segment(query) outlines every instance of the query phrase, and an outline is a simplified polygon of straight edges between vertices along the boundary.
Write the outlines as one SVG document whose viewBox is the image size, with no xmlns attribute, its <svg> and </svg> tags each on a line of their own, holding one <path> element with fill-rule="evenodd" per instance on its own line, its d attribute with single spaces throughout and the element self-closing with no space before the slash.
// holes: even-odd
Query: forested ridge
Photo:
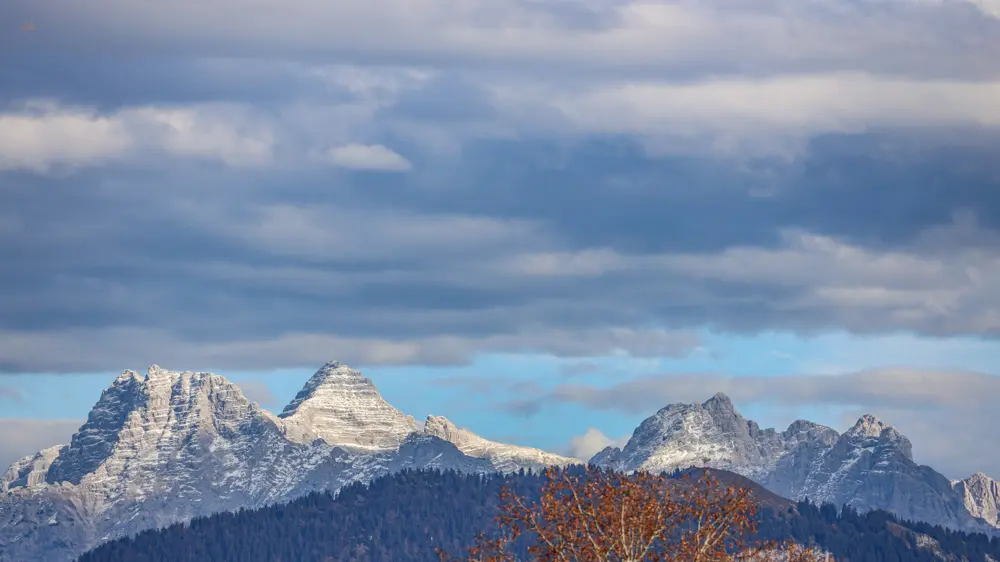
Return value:
<svg viewBox="0 0 1000 562">
<path fill-rule="evenodd" d="M 82 556 L 78 562 L 184 562 L 188 561 L 277 562 L 334 561 L 345 560 L 399 562 L 438 560 L 436 548 L 460 555 L 479 532 L 491 529 L 502 485 L 506 484 L 527 498 L 537 497 L 544 480 L 539 474 L 523 473 L 485 476 L 433 471 L 404 471 L 364 484 L 347 485 L 336 497 L 327 493 L 312 494 L 287 504 L 216 515 L 107 543 Z M 927 524 L 902 521 L 883 511 L 860 513 L 830 505 L 816 506 L 807 502 L 766 502 L 760 518 L 759 536 L 816 545 L 834 555 L 839 562 L 916 562 L 941 560 L 940 554 L 974 562 L 1000 561 L 1000 539 L 948 530 Z"/>
</svg>

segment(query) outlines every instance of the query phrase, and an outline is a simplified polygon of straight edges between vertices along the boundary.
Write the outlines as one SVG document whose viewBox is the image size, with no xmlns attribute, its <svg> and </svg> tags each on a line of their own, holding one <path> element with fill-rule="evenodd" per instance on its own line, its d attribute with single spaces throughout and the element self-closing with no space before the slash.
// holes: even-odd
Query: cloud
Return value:
<svg viewBox="0 0 1000 562">
<path fill-rule="evenodd" d="M 383 145 L 371 145 L 349 144 L 330 149 L 329 154 L 330 161 L 337 166 L 350 169 L 359 170 L 393 171 L 397 172 L 410 170 L 412 166 L 407 159 Z"/>
<path fill-rule="evenodd" d="M 995 0 L 969 0 L 985 14 L 997 19 L 1000 20 L 1000 4 Z"/>
<path fill-rule="evenodd" d="M 149 56 L 222 55 L 267 58 L 353 58 L 371 62 L 400 59 L 423 63 L 537 67 L 583 69 L 651 68 L 659 71 L 690 67 L 693 55 L 709 69 L 835 67 L 848 63 L 876 68 L 889 65 L 925 72 L 943 72 L 949 62 L 958 70 L 981 71 L 997 60 L 989 39 L 997 32 L 988 2 L 874 2 L 846 5 L 826 2 L 722 1 L 707 3 L 638 1 L 606 3 L 557 4 L 495 0 L 422 0 L 416 4 L 387 0 L 332 7 L 314 0 L 280 3 L 272 0 L 248 6 L 228 0 L 205 6 L 190 0 L 175 3 L 170 10 L 155 6 L 138 6 L 123 0 L 84 0 L 66 8 L 54 0 L 32 3 L 37 21 L 45 21 L 50 40 L 34 46 L 43 53 L 89 44 L 88 54 L 128 51 Z M 101 24 L 116 29 L 115 41 L 96 42 Z M 6 36 L 4 50 L 29 39 Z M 18 2 L 7 10 L 15 16 Z"/>
<path fill-rule="evenodd" d="M 17 460 L 25 456 L 31 455 L 45 448 L 60 444 L 68 444 L 70 437 L 86 420 L 46 420 L 7 418 L 0 418 L 0 434 L 4 435 L 4 439 L 0 440 L 0 465 L 3 471 Z"/>
<path fill-rule="evenodd" d="M 576 384 L 558 385 L 529 405 L 519 401 L 517 407 L 538 413 L 546 404 L 574 403 L 596 410 L 612 410 L 647 415 L 668 404 L 700 402 L 716 392 L 726 392 L 740 408 L 759 404 L 771 409 L 837 406 L 845 410 L 842 427 L 850 426 L 862 414 L 874 414 L 909 436 L 913 442 L 917 461 L 932 466 L 952 478 L 965 477 L 978 470 L 1000 475 L 1000 454 L 983 450 L 981 444 L 992 439 L 993 428 L 1000 420 L 993 404 L 1000 391 L 1000 376 L 976 372 L 895 367 L 872 369 L 844 374 L 730 377 L 712 374 L 649 375 L 607 386 Z"/>
<path fill-rule="evenodd" d="M 36 101 L 25 105 L 22 110 L 0 114 L 0 171 L 23 169 L 39 172 L 48 172 L 54 167 L 77 167 L 98 165 L 119 160 L 143 150 L 161 151 L 174 156 L 216 159 L 232 166 L 254 165 L 269 160 L 273 139 L 266 130 L 248 131 L 237 123 L 243 118 L 236 109 L 223 107 L 175 108 L 142 107 L 122 109 L 110 115 L 102 115 L 88 108 L 64 108 L 55 103 Z"/>
<path fill-rule="evenodd" d="M 276 405 L 276 397 L 268 385 L 263 381 L 252 379 L 248 379 L 237 382 L 239 387 L 248 399 L 266 408 L 267 407 Z"/>
<path fill-rule="evenodd" d="M 38 171 L 45 171 L 51 166 L 57 164 L 84 165 L 120 156 L 130 148 L 133 142 L 120 122 L 86 112 L 61 112 L 53 111 L 40 115 L 14 114 L 0 115 L 0 169 L 10 169 L 25 168 Z"/>
<path fill-rule="evenodd" d="M 1000 324 L 1000 296 L 989 280 L 998 275 L 1000 216 L 997 21 L 969 2 L 832 3 L 776 1 L 540 3 L 499 0 L 385 0 L 333 6 L 311 0 L 284 3 L 182 2 L 169 8 L 114 0 L 16 2 L 0 5 L 0 16 L 15 21 L 30 7 L 40 33 L 0 36 L 0 78 L 0 218 L 0 334 L 21 345 L 1 348 L 7 371 L 113 369 L 167 359 L 197 369 L 236 365 L 265 369 L 305 365 L 331 355 L 369 364 L 462 364 L 482 353 L 542 353 L 591 361 L 594 357 L 683 358 L 697 347 L 696 330 L 887 333 L 996 338 Z M 408 173 L 349 173 L 350 168 Z M 110 66 L 107 53 L 130 55 Z M 74 351 L 54 358 L 53 345 Z"/>
<path fill-rule="evenodd" d="M 567 149 L 569 171 L 542 167 L 557 152 L 549 147 L 530 156 L 491 145 L 486 158 L 454 171 L 483 187 L 427 187 L 414 178 L 371 185 L 363 178 L 345 180 L 326 171 L 177 169 L 88 172 L 69 179 L 0 174 L 6 205 L 0 209 L 0 271 L 0 328 L 9 344 L 2 351 L 4 369 L 24 372 L 110 370 L 152 362 L 167 364 L 164 349 L 187 369 L 312 366 L 332 355 L 360 364 L 464 364 L 478 353 L 545 353 L 566 357 L 684 358 L 701 343 L 691 332 L 707 328 L 744 334 L 773 329 L 805 334 L 837 329 L 862 334 L 908 331 L 936 336 L 997 335 L 1000 294 L 988 280 L 1000 274 L 1000 244 L 995 243 L 1000 206 L 985 186 L 995 160 L 969 159 L 970 176 L 943 165 L 943 191 L 912 176 L 892 176 L 897 161 L 872 158 L 850 168 L 830 149 L 815 153 L 812 166 L 850 176 L 842 182 L 807 177 L 763 200 L 705 178 L 683 161 L 653 163 L 630 152 L 632 145 L 612 143 L 600 150 L 589 145 Z M 835 195 L 875 198 L 844 219 L 828 211 L 840 204 Z M 908 188 L 897 195 L 859 188 L 866 176 Z M 905 156 L 907 174 L 930 173 L 920 166 L 939 158 L 933 150 L 922 158 Z M 671 178 L 670 165 L 685 170 L 678 186 L 662 186 L 648 178 Z M 888 222 L 867 210 L 890 205 L 902 219 Z M 960 202 L 979 201 L 979 214 L 957 212 Z M 500 171 L 480 185 L 485 169 L 514 171 L 507 182 Z M 870 146 L 861 142 L 849 158 L 862 158 Z M 609 182 L 616 176 L 628 179 L 624 187 Z M 74 350 L 54 357 L 51 348 Z M 559 182 L 539 180 L 553 173 Z"/>
<path fill-rule="evenodd" d="M 815 135 L 826 133 L 850 133 L 891 126 L 973 125 L 994 127 L 1000 124 L 1000 82 L 935 81 L 874 76 L 860 73 L 830 73 L 818 75 L 800 74 L 777 75 L 761 78 L 729 77 L 682 83 L 648 81 L 600 85 L 592 89 L 548 91 L 512 90 L 503 96 L 506 102 L 548 106 L 563 116 L 574 130 L 600 134 L 630 134 L 652 137 L 654 150 L 695 151 L 703 144 L 706 150 L 744 157 L 798 151 Z"/>
<path fill-rule="evenodd" d="M 537 353 L 563 357 L 602 356 L 620 354 L 626 356 L 685 355 L 698 338 L 686 333 L 598 330 L 586 332 L 540 331 L 478 337 L 441 335 L 407 339 L 367 338 L 318 333 L 288 333 L 268 339 L 235 339 L 225 334 L 215 342 L 179 338 L 167 331 L 138 327 L 116 328 L 26 333 L 0 332 L 0 370 L 10 372 L 42 371 L 49 372 L 84 372 L 113 371 L 153 364 L 160 364 L 176 370 L 248 370 L 263 371 L 288 367 L 312 368 L 334 356 L 350 364 L 365 365 L 403 365 L 407 364 L 468 365 L 477 353 Z M 59 355 L 43 354 L 48 349 L 62 349 Z"/>
<path fill-rule="evenodd" d="M 628 440 L 629 436 L 625 436 L 621 438 L 615 439 L 610 438 L 594 427 L 590 427 L 584 434 L 572 437 L 567 448 L 567 453 L 572 457 L 584 460 L 588 460 L 606 447 L 623 447 Z"/>
<path fill-rule="evenodd" d="M 21 402 L 23 399 L 21 392 L 15 388 L 11 387 L 0 387 L 0 401 L 5 401 Z"/>
</svg>

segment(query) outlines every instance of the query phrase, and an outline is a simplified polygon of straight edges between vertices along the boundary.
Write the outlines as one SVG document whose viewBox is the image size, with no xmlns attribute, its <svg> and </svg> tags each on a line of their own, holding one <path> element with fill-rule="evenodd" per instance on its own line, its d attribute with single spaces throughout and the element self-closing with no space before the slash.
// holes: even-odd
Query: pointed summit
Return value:
<svg viewBox="0 0 1000 562">
<path fill-rule="evenodd" d="M 772 430 L 761 430 L 757 424 L 742 417 L 735 409 L 729 397 L 720 392 L 700 404 L 675 403 L 664 407 L 641 423 L 620 452 L 606 451 L 590 462 L 625 471 L 642 470 L 657 472 L 696 466 L 707 466 L 729 470 L 753 476 L 765 471 L 781 446 L 780 437 Z"/>
<path fill-rule="evenodd" d="M 908 459 L 912 461 L 912 445 L 908 438 L 901 434 L 893 427 L 883 422 L 873 415 L 865 414 L 850 429 L 843 434 L 842 438 L 858 447 L 870 447 L 875 446 L 888 447 L 901 453 Z"/>
<path fill-rule="evenodd" d="M 735 410 L 734 406 L 730 398 L 725 394 L 721 392 L 718 392 L 702 404 L 702 408 L 709 410 L 734 412 Z"/>
<path fill-rule="evenodd" d="M 880 437 L 884 431 L 892 428 L 873 415 L 866 414 L 859 418 L 855 425 L 846 432 L 849 435 L 872 437 Z"/>
<path fill-rule="evenodd" d="M 409 434 L 419 430 L 413 418 L 404 414 L 386 402 L 370 380 L 357 371 L 336 361 L 331 361 L 322 366 L 306 383 L 293 400 L 284 409 L 279 417 L 283 418 L 287 436 L 294 441 L 309 442 L 315 439 L 321 439 L 329 444 L 368 449 L 395 449 Z"/>
</svg>

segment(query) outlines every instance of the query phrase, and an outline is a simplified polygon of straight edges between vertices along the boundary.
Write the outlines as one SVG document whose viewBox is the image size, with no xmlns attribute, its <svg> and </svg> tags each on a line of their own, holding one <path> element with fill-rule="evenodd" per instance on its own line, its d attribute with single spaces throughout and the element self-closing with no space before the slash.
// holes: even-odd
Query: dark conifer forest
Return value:
<svg viewBox="0 0 1000 562">
<path fill-rule="evenodd" d="M 485 476 L 433 471 L 404 471 L 364 484 L 346 486 L 336 497 L 327 493 L 313 494 L 286 504 L 259 509 L 220 514 L 106 543 L 79 558 L 79 562 L 309 562 L 313 561 L 428 562 L 438 560 L 436 548 L 459 556 L 479 532 L 490 531 L 501 487 L 506 484 L 527 498 L 537 497 L 544 481 L 540 475 L 528 473 Z M 839 562 L 916 562 L 949 559 L 983 562 L 1000 560 L 1000 539 L 978 534 L 960 533 L 921 523 L 902 521 L 883 511 L 862 513 L 829 505 L 816 506 L 807 502 L 764 501 L 758 538 L 787 540 L 820 547 L 834 555 Z"/>
</svg>

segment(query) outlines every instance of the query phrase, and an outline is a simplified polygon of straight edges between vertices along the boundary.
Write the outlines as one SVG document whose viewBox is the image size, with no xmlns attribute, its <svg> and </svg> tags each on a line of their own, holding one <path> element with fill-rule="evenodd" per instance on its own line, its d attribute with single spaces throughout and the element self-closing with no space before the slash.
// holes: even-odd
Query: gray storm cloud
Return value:
<svg viewBox="0 0 1000 562">
<path fill-rule="evenodd" d="M 1000 331 L 1000 243 L 1000 158 L 1000 25 L 990 2 L 602 2 L 562 3 L 449 0 L 346 2 L 175 2 L 17 0 L 0 5 L 2 19 L 34 21 L 38 32 L 0 36 L 0 368 L 9 372 L 104 370 L 164 358 L 199 369 L 300 366 L 336 355 L 363 364 L 464 364 L 483 352 L 529 352 L 581 358 L 590 356 L 683 357 L 698 345 L 698 330 L 887 333 L 995 338 Z"/>
</svg>

